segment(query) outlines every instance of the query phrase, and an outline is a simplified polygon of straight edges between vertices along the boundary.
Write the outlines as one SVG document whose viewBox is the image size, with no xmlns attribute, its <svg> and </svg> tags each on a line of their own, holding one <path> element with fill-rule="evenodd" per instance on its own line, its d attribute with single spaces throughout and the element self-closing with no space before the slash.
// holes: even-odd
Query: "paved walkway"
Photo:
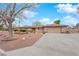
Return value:
<svg viewBox="0 0 79 59">
<path fill-rule="evenodd" d="M 59 33 L 55 34 L 56 33 L 52 34 L 54 33 L 48 33 L 46 34 L 36 42 L 33 46 L 19 49 L 12 51 L 6 52 L 7 55 L 21 56 L 25 56 L 23 55 L 28 56 L 28 55 L 31 56 L 64 56 L 62 55 L 66 56 L 70 56 L 68 55 L 75 56 L 79 55 L 79 34 L 57 34 Z"/>
</svg>

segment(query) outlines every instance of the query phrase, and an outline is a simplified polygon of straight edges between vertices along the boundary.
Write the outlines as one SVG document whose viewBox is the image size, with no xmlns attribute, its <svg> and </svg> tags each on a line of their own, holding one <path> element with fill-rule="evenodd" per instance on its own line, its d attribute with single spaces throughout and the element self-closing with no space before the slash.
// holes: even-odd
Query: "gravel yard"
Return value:
<svg viewBox="0 0 79 59">
<path fill-rule="evenodd" d="M 15 50 L 16 49 L 26 47 L 31 46 L 43 35 L 40 33 L 35 33 L 21 34 L 14 34 L 14 36 L 18 39 L 9 41 L 4 41 L 2 40 L 7 40 L 9 36 L 8 33 L 9 32 L 0 32 L 0 48 L 4 50 L 5 51 Z"/>
</svg>

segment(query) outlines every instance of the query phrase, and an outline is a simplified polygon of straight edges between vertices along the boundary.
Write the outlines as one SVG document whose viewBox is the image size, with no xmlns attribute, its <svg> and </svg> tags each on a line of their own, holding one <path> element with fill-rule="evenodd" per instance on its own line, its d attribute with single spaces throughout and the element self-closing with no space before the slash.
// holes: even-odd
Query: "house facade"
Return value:
<svg viewBox="0 0 79 59">
<path fill-rule="evenodd" d="M 66 32 L 67 30 L 67 25 L 63 25 L 55 24 L 50 24 L 52 25 L 42 26 L 33 26 L 21 27 L 16 27 L 16 29 L 21 30 L 22 29 L 27 30 L 31 30 L 36 33 L 38 32 L 42 32 L 45 31 L 51 33 L 57 33 Z"/>
</svg>

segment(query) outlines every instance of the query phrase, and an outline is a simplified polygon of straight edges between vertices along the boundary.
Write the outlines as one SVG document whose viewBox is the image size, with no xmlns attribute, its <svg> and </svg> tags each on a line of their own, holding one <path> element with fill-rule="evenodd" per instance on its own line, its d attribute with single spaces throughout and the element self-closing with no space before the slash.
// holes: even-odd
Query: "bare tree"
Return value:
<svg viewBox="0 0 79 59">
<path fill-rule="evenodd" d="M 24 10 L 27 10 L 35 8 L 37 4 L 31 3 L 18 4 L 18 5 L 15 3 L 11 3 L 9 4 L 5 4 L 6 6 L 6 8 L 2 9 L 0 9 L 0 21 L 4 24 L 6 25 L 9 30 L 10 39 L 13 39 L 13 33 L 12 28 L 12 24 L 15 20 L 16 17 L 20 19 L 25 16 L 21 14 Z M 20 5 L 19 6 L 19 7 L 16 6 Z"/>
</svg>

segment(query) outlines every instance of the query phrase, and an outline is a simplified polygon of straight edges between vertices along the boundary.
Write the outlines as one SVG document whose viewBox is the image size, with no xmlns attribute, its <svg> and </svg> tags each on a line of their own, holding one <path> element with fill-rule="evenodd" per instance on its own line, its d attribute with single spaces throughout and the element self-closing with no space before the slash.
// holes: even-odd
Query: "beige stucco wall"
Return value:
<svg viewBox="0 0 79 59">
<path fill-rule="evenodd" d="M 60 28 L 62 27 L 46 27 L 48 28 L 45 28 L 41 29 L 43 28 L 37 29 L 36 28 L 36 32 L 42 32 L 43 30 L 48 32 L 51 33 L 55 33 L 66 32 L 68 29 L 65 27 Z"/>
<path fill-rule="evenodd" d="M 54 33 L 59 33 L 61 31 L 60 28 L 56 27 L 54 28 L 48 28 L 48 32 L 51 33 L 49 32 Z"/>
</svg>

